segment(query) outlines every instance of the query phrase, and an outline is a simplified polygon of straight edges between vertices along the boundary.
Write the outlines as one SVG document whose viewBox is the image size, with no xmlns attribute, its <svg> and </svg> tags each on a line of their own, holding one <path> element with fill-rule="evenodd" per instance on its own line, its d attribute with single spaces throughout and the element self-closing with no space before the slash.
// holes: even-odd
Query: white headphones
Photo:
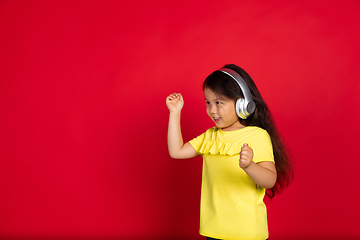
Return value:
<svg viewBox="0 0 360 240">
<path fill-rule="evenodd" d="M 237 99 L 235 107 L 236 111 L 237 114 L 240 118 L 245 119 L 251 115 L 255 111 L 256 105 L 253 99 L 252 99 L 250 91 L 246 83 L 242 77 L 235 71 L 231 69 L 227 68 L 220 68 L 222 69 L 217 70 L 226 74 L 236 81 L 240 88 L 245 98 L 241 98 Z"/>
</svg>

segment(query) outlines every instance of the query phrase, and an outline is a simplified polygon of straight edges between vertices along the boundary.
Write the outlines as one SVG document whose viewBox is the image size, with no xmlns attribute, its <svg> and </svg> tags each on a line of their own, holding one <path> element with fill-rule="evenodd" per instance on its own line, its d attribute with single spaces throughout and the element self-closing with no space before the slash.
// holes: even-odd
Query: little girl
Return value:
<svg viewBox="0 0 360 240">
<path fill-rule="evenodd" d="M 271 115 L 254 82 L 244 70 L 234 64 L 229 64 L 209 75 L 203 84 L 207 115 L 214 121 L 216 127 L 211 128 L 201 135 L 184 144 L 180 126 L 180 114 L 184 104 L 183 96 L 179 93 L 173 93 L 167 97 L 166 103 L 170 112 L 168 130 L 168 149 L 171 157 L 179 159 L 191 158 L 202 155 L 203 159 L 203 165 L 201 199 L 200 234 L 205 236 L 209 239 L 229 239 L 264 240 L 268 238 L 267 216 L 266 207 L 263 201 L 266 192 L 271 199 L 277 193 L 281 192 L 292 180 L 292 168 L 283 143 L 276 129 Z"/>
</svg>

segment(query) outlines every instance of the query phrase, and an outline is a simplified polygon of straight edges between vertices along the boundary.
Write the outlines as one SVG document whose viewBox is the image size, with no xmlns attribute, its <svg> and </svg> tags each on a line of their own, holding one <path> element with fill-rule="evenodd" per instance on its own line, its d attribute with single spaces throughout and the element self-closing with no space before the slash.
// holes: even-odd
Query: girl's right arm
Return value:
<svg viewBox="0 0 360 240">
<path fill-rule="evenodd" d="M 169 153 L 172 158 L 181 159 L 193 158 L 199 155 L 191 145 L 188 141 L 185 145 L 183 142 L 180 124 L 180 120 L 181 112 L 184 102 L 182 95 L 179 93 L 174 93 L 169 95 L 166 99 L 166 104 L 170 112 L 168 130 L 168 147 Z"/>
</svg>

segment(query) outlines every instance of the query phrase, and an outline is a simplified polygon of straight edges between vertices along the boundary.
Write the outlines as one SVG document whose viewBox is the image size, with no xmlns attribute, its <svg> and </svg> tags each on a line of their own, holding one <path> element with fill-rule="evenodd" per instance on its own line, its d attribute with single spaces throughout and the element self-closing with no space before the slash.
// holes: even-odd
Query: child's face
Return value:
<svg viewBox="0 0 360 240">
<path fill-rule="evenodd" d="M 235 110 L 235 101 L 224 96 L 216 95 L 210 88 L 205 88 L 204 93 L 206 104 L 206 110 L 208 115 L 214 122 L 217 127 L 225 131 L 231 131 L 240 129 L 244 127 L 240 122 Z"/>
</svg>

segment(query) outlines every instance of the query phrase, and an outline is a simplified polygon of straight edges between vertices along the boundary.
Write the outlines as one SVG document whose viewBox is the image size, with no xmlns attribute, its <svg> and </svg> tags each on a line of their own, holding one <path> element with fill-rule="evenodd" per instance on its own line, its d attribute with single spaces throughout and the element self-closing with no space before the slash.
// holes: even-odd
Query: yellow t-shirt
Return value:
<svg viewBox="0 0 360 240">
<path fill-rule="evenodd" d="M 268 236 L 268 232 L 266 207 L 263 201 L 266 189 L 258 186 L 252 180 L 239 166 L 239 155 L 242 146 L 245 142 L 253 149 L 254 155 L 253 160 L 255 163 L 263 161 L 269 161 L 274 162 L 273 151 L 270 137 L 266 131 L 257 127 L 252 126 L 234 131 L 223 131 L 215 127 L 207 130 L 206 132 L 189 142 L 197 152 L 202 155 L 203 161 L 200 224 L 200 234 L 206 236 L 220 239 L 265 240 Z"/>
</svg>

